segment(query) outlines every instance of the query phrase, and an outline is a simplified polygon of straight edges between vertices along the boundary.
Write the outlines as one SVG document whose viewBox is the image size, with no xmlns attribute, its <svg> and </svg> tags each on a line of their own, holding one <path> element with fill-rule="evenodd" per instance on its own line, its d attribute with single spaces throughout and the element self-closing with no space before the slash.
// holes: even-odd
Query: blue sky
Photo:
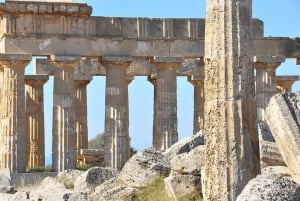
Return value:
<svg viewBox="0 0 300 201">
<path fill-rule="evenodd" d="M 85 2 L 93 7 L 93 16 L 135 17 L 182 18 L 205 18 L 205 0 L 120 0 L 89 0 Z M 146 77 L 136 77 L 129 86 L 130 128 L 131 143 L 134 148 L 141 149 L 151 146 L 152 142 L 153 95 L 153 88 L 152 84 L 148 82 Z M 264 21 L 265 29 L 265 36 L 278 36 L 293 37 L 300 36 L 300 0 L 253 0 L 253 17 L 258 18 Z M 90 138 L 104 131 L 104 103 L 105 77 L 95 77 L 88 87 L 88 115 L 89 137 Z M 186 81 L 186 78 L 178 78 L 178 131 L 180 139 L 192 134 L 193 126 L 193 88 L 191 84 Z M 51 156 L 52 116 L 52 83 L 51 80 L 45 85 L 46 96 L 45 94 L 46 146 L 46 155 Z M 288 60 L 278 68 L 277 74 L 296 75 L 300 75 L 300 66 L 295 66 L 295 60 Z M 292 89 L 295 91 L 300 89 L 300 84 L 297 82 Z"/>
</svg>

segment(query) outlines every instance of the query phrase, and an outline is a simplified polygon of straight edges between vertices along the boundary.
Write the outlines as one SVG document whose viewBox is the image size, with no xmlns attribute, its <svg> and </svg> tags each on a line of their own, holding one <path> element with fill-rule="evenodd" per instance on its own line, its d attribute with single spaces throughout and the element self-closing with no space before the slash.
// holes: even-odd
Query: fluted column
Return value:
<svg viewBox="0 0 300 201">
<path fill-rule="evenodd" d="M 157 75 L 154 87 L 155 87 L 154 92 L 154 105 L 153 140 L 153 147 L 157 150 L 165 150 L 173 144 L 178 141 L 177 122 L 177 91 L 176 70 L 181 64 L 185 59 L 181 57 L 154 57 L 151 62 L 157 70 Z"/>
<path fill-rule="evenodd" d="M 119 170 L 121 169 L 130 156 L 130 146 L 129 131 L 128 108 L 128 91 L 126 75 L 126 69 L 132 61 L 132 57 L 122 56 L 118 57 L 114 56 L 106 56 L 102 58 L 102 63 L 106 68 L 106 83 L 105 106 L 105 155 L 104 159 L 105 161 L 105 165 L 113 168 Z"/>
<path fill-rule="evenodd" d="M 44 138 L 45 140 L 44 131 L 44 99 L 43 86 L 48 80 L 48 75 L 28 75 L 25 77 L 26 91 L 26 118 L 27 152 L 27 167 L 34 167 L 45 166 L 45 143 Z"/>
<path fill-rule="evenodd" d="M 251 178 L 255 177 L 259 170 L 259 143 L 255 127 L 254 89 L 253 76 L 254 72 L 253 65 L 253 47 L 252 30 L 252 0 L 220 0 L 216 1 L 206 0 L 205 39 L 205 56 L 204 63 L 205 79 L 204 83 L 205 87 L 205 111 L 204 115 L 205 123 L 204 127 L 205 135 L 205 173 L 206 177 L 204 193 L 206 197 L 205 201 L 235 201 L 241 191 Z"/>
<path fill-rule="evenodd" d="M 276 78 L 277 92 L 282 93 L 282 94 L 291 92 L 292 88 L 292 86 L 295 82 L 299 80 L 299 76 L 277 76 Z"/>
<path fill-rule="evenodd" d="M 204 95 L 204 79 L 193 79 L 193 77 L 188 77 L 188 81 L 194 86 L 194 112 L 193 133 L 195 134 L 201 130 L 205 129 L 204 128 L 204 104 L 205 100 Z"/>
<path fill-rule="evenodd" d="M 281 56 L 255 56 L 254 59 L 254 66 L 256 70 L 256 97 L 257 115 L 257 119 L 263 121 L 264 121 L 264 117 L 265 109 L 266 108 L 271 97 L 277 92 L 276 85 L 276 69 L 283 61 L 284 63 L 285 58 Z"/>
<path fill-rule="evenodd" d="M 80 57 L 72 56 L 59 56 L 53 55 L 47 59 L 49 59 L 49 63 L 55 68 L 54 75 L 54 89 L 53 112 L 53 133 L 52 156 L 52 165 L 54 170 L 59 172 L 68 169 L 75 169 L 76 165 L 76 143 L 75 120 L 75 113 L 74 90 L 74 67 L 78 66 L 80 61 Z"/>
<path fill-rule="evenodd" d="M 0 168 L 9 168 L 13 172 L 25 172 L 26 168 L 26 140 L 25 117 L 25 111 L 24 72 L 25 68 L 31 60 L 31 55 L 4 54 L 0 54 L 0 64 L 3 70 L 2 93 L 1 131 L 0 148 Z"/>
<path fill-rule="evenodd" d="M 77 150 L 82 149 L 88 149 L 88 134 L 87 113 L 87 85 L 89 84 L 90 80 L 76 80 L 74 85 L 75 87 L 75 126 L 76 136 L 77 140 L 76 147 Z"/>
</svg>

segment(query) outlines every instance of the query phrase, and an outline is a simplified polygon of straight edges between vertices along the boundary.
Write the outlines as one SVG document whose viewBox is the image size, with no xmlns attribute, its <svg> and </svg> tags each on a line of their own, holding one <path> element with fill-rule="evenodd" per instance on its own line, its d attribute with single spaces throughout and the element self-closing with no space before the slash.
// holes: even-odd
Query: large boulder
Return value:
<svg viewBox="0 0 300 201">
<path fill-rule="evenodd" d="M 48 190 L 55 189 L 67 189 L 65 185 L 65 184 L 60 181 L 59 181 L 57 177 L 46 177 L 40 184 L 37 188 L 42 190 L 45 189 L 50 189 Z"/>
<path fill-rule="evenodd" d="M 135 188 L 142 187 L 150 183 L 160 176 L 168 176 L 170 172 L 170 163 L 168 158 L 163 155 L 159 152 L 152 149 L 148 149 L 138 152 L 129 159 L 124 166 L 117 178 L 122 181 L 129 187 Z"/>
<path fill-rule="evenodd" d="M 276 174 L 268 173 L 270 174 L 263 174 L 259 175 L 255 178 L 250 181 L 249 182 L 239 196 L 238 195 L 237 201 L 276 201 L 300 201 L 300 187 L 297 183 L 290 179 Z"/>
<path fill-rule="evenodd" d="M 110 179 L 116 176 L 117 175 L 117 171 L 113 169 L 109 168 L 97 167 L 92 167 L 82 174 L 75 180 L 74 187 L 75 190 L 81 190 L 86 191 L 91 193 L 94 192 L 95 188 L 105 181 Z"/>
<path fill-rule="evenodd" d="M 175 155 L 179 155 L 184 153 L 188 153 L 189 152 L 200 145 L 204 145 L 204 134 L 201 132 L 203 131 L 200 131 L 194 135 L 187 137 L 181 140 L 174 144 L 162 154 L 170 159 L 174 157 Z"/>
<path fill-rule="evenodd" d="M 73 189 L 74 187 L 74 183 L 77 178 L 82 174 L 84 173 L 84 171 L 73 169 L 67 169 L 69 170 L 65 170 L 61 172 L 56 176 L 58 177 L 56 177 L 59 182 L 64 184 L 65 188 L 69 189 Z"/>
<path fill-rule="evenodd" d="M 101 186 L 96 187 L 95 191 L 92 195 L 92 199 L 94 200 L 101 201 L 132 201 L 132 200 L 135 195 L 136 189 L 129 187 L 128 187 L 120 180 L 116 178 L 113 178 L 109 180 L 100 185 Z"/>
</svg>

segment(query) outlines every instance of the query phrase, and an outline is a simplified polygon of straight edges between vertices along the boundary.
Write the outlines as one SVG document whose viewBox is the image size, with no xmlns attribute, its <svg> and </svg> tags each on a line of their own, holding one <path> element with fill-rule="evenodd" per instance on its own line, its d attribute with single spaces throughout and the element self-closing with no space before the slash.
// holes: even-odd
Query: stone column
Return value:
<svg viewBox="0 0 300 201">
<path fill-rule="evenodd" d="M 121 169 L 130 156 L 130 146 L 129 131 L 128 108 L 128 90 L 126 76 L 126 69 L 132 61 L 132 57 L 122 56 L 119 57 L 115 56 L 106 56 L 102 58 L 102 63 L 106 68 L 106 83 L 105 106 L 105 155 L 104 159 L 105 161 L 105 165 L 113 168 L 119 170 Z"/>
<path fill-rule="evenodd" d="M 59 56 L 53 55 L 48 58 L 50 64 L 55 68 L 54 75 L 54 89 L 53 112 L 53 133 L 52 156 L 52 165 L 54 170 L 58 172 L 68 169 L 75 169 L 76 165 L 76 143 L 75 120 L 75 113 L 74 90 L 74 68 L 79 65 L 80 57 L 72 56 Z"/>
<path fill-rule="evenodd" d="M 75 120 L 76 142 L 76 148 L 77 150 L 82 149 L 88 149 L 88 134 L 87 113 L 87 92 L 86 88 L 90 81 L 91 80 L 76 80 L 74 85 L 75 89 Z"/>
<path fill-rule="evenodd" d="M 26 91 L 26 128 L 27 134 L 26 132 L 27 138 L 27 166 L 32 167 L 45 166 L 45 143 L 44 138 L 45 140 L 44 131 L 44 99 L 43 86 L 48 80 L 48 75 L 28 75 L 25 77 Z"/>
<path fill-rule="evenodd" d="M 243 188 L 251 178 L 255 177 L 259 171 L 259 142 L 255 127 L 254 88 L 253 78 L 254 74 L 253 63 L 253 48 L 252 29 L 252 0 L 220 0 L 216 1 L 206 0 L 206 7 L 205 32 L 205 56 L 204 63 L 205 79 L 204 83 L 205 87 L 205 111 L 204 116 L 205 126 L 205 170 L 206 180 L 204 189 L 207 201 L 235 201 Z"/>
<path fill-rule="evenodd" d="M 205 100 L 204 95 L 204 79 L 194 79 L 191 75 L 189 78 L 188 76 L 188 80 L 194 87 L 194 111 L 193 134 L 195 134 L 201 130 L 205 129 L 204 128 L 204 104 Z"/>
<path fill-rule="evenodd" d="M 154 105 L 153 140 L 153 147 L 157 150 L 161 150 L 163 151 L 170 147 L 173 144 L 178 141 L 177 122 L 177 91 L 176 70 L 181 64 L 185 59 L 182 57 L 154 57 L 152 61 L 151 61 L 157 70 L 157 75 L 154 87 L 155 87 L 154 94 Z"/>
<path fill-rule="evenodd" d="M 1 146 L 0 151 L 0 168 L 9 168 L 13 172 L 26 172 L 26 140 L 25 117 L 25 111 L 24 72 L 25 68 L 31 60 L 31 55 L 5 54 L 0 54 L 0 65 L 3 70 L 2 90 L 1 113 L 1 136 L 0 142 Z"/>
<path fill-rule="evenodd" d="M 299 80 L 299 76 L 277 76 L 276 78 L 277 92 L 282 93 L 282 94 L 291 92 L 292 88 L 292 86 L 294 83 L 294 82 Z"/>
<path fill-rule="evenodd" d="M 276 68 L 285 60 L 284 57 L 280 56 L 255 56 L 254 59 L 254 66 L 256 70 L 256 96 L 257 116 L 257 120 L 260 121 L 264 121 L 264 117 L 265 109 L 266 108 L 271 97 L 277 92 L 276 85 Z"/>
</svg>

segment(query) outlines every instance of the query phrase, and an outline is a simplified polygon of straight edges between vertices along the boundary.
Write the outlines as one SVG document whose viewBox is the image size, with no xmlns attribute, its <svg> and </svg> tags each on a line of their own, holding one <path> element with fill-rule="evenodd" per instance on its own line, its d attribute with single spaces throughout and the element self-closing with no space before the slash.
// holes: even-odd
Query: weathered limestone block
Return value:
<svg viewBox="0 0 300 201">
<path fill-rule="evenodd" d="M 254 71 L 252 62 L 253 54 L 253 40 L 251 31 L 252 11 L 252 0 L 226 0 L 212 1 L 206 0 L 205 41 L 205 54 L 204 63 L 205 79 L 204 83 L 205 93 L 205 106 L 204 121 L 209 123 L 204 124 L 205 142 L 205 172 L 206 176 L 205 189 L 205 199 L 208 201 L 235 201 L 241 191 L 251 178 L 255 177 L 259 170 L 259 142 L 255 129 L 254 88 L 253 77 Z"/>
<path fill-rule="evenodd" d="M 27 129 L 26 127 L 27 133 L 27 166 L 32 167 L 45 166 L 45 145 L 44 138 L 45 140 L 44 127 L 44 100 L 43 85 L 48 81 L 48 76 L 44 75 L 40 75 L 28 76 L 28 74 L 25 78 L 26 90 L 26 123 Z"/>
<path fill-rule="evenodd" d="M 127 163 L 124 166 L 117 178 L 122 181 L 128 187 L 136 188 L 145 186 L 155 180 L 159 176 L 167 176 L 170 172 L 170 163 L 167 157 L 163 156 L 160 152 L 155 151 L 151 149 L 140 151 L 131 157 Z"/>
<path fill-rule="evenodd" d="M 260 140 L 260 145 L 261 149 L 260 153 L 261 155 L 261 161 L 265 163 L 268 166 L 284 166 L 286 165 L 278 148 L 278 147 L 275 142 L 261 141 Z"/>
<path fill-rule="evenodd" d="M 281 200 L 296 201 L 300 200 L 300 187 L 297 183 L 290 179 L 285 177 L 270 173 L 268 174 L 262 174 L 251 180 L 246 186 L 238 197 L 236 201 L 268 201 Z"/>
<path fill-rule="evenodd" d="M 2 78 L 2 88 L 1 92 L 2 94 L 1 107 L 2 105 L 1 114 L 1 127 L 0 132 L 1 136 L 0 138 L 1 142 L 0 155 L 0 168 L 9 168 L 13 172 L 25 172 L 26 168 L 26 146 L 25 111 L 24 72 L 25 68 L 31 59 L 31 55 L 5 54 L 0 54 L 0 68 L 3 69 Z"/>
<path fill-rule="evenodd" d="M 154 105 L 153 140 L 153 147 L 157 150 L 165 150 L 173 144 L 178 141 L 177 122 L 177 91 L 176 70 L 181 64 L 185 59 L 182 57 L 154 57 L 152 61 L 151 61 L 157 70 L 157 75 L 154 87 L 155 87 L 154 92 Z"/>
<path fill-rule="evenodd" d="M 299 76 L 277 76 L 276 78 L 277 92 L 282 93 L 282 94 L 291 92 L 292 86 L 294 83 L 295 82 L 299 80 Z"/>
<path fill-rule="evenodd" d="M 88 133 L 87 112 L 87 85 L 89 84 L 90 80 L 76 80 L 74 84 L 75 96 L 74 94 L 75 100 L 74 98 L 75 104 L 75 122 L 76 142 L 76 148 L 77 150 L 82 149 L 87 149 L 88 147 Z"/>
<path fill-rule="evenodd" d="M 256 70 L 256 97 L 257 115 L 257 119 L 260 120 L 264 121 L 264 117 L 265 109 L 266 108 L 271 97 L 277 92 L 276 85 L 276 68 L 286 59 L 282 56 L 255 56 L 254 59 L 254 66 Z"/>
<path fill-rule="evenodd" d="M 74 183 L 74 189 L 76 190 L 80 190 L 92 193 L 95 191 L 95 188 L 104 182 L 110 179 L 115 177 L 117 175 L 117 171 L 113 169 L 109 168 L 96 167 L 92 167 L 86 171 L 77 178 Z"/>
<path fill-rule="evenodd" d="M 300 172 L 299 174 L 300 164 L 299 160 L 300 158 L 300 140 L 299 125 L 296 119 L 293 115 L 291 109 L 288 104 L 290 104 L 287 98 L 286 100 L 282 94 L 276 94 L 271 98 L 268 106 L 266 109 L 266 120 L 272 132 L 281 154 L 286 164 L 290 169 L 292 173 L 293 178 L 298 182 L 300 182 Z"/>
<path fill-rule="evenodd" d="M 73 169 L 68 169 L 63 171 L 58 173 L 59 174 L 55 177 L 54 181 L 56 180 L 63 184 L 66 189 L 72 189 L 74 188 L 74 184 L 78 177 L 84 173 L 84 171 Z"/>
<path fill-rule="evenodd" d="M 165 187 L 166 185 L 166 190 L 170 198 L 174 201 L 178 201 L 182 199 L 183 198 L 191 197 L 192 199 L 193 194 L 197 193 L 201 194 L 201 187 L 202 189 L 201 182 L 201 178 L 200 176 L 188 175 L 177 175 L 173 176 L 170 176 L 164 179 Z"/>
<path fill-rule="evenodd" d="M 78 66 L 80 61 L 80 57 L 72 56 L 62 56 L 52 55 L 48 59 L 52 66 L 56 68 L 54 78 L 54 89 L 53 112 L 53 134 L 52 157 L 52 163 L 54 170 L 59 172 L 66 169 L 75 169 L 76 165 L 76 146 L 75 123 L 75 113 L 74 90 L 74 67 Z"/>
<path fill-rule="evenodd" d="M 106 56 L 102 58 L 102 63 L 106 68 L 106 83 L 105 106 L 105 158 L 104 156 L 106 166 L 111 167 L 117 170 L 121 169 L 130 156 L 130 149 L 128 109 L 128 90 L 126 76 L 126 69 L 132 61 L 132 57 L 128 56 L 112 57 Z"/>
</svg>

